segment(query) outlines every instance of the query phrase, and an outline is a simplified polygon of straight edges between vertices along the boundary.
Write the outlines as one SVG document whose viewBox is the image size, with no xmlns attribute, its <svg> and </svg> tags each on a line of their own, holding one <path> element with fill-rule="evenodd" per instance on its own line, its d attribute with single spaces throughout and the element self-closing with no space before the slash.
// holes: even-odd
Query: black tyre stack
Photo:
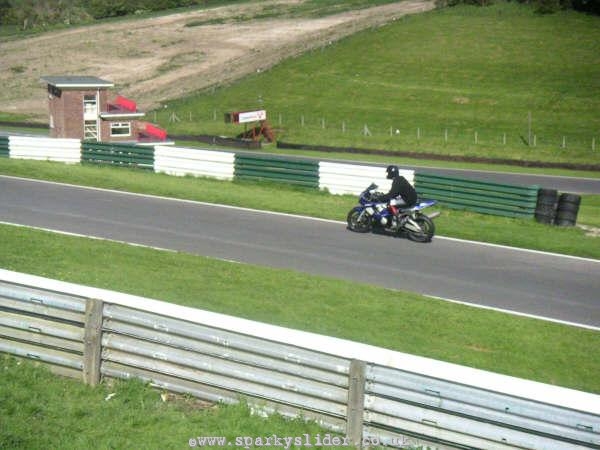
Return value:
<svg viewBox="0 0 600 450">
<path fill-rule="evenodd" d="M 577 217 L 581 200 L 580 196 L 574 194 L 564 193 L 559 196 L 557 211 L 554 223 L 558 226 L 575 226 Z"/>
<path fill-rule="evenodd" d="M 553 189 L 548 189 L 540 188 L 538 194 L 536 208 L 534 216 L 537 222 L 548 224 L 554 223 L 558 201 L 558 191 Z"/>
<path fill-rule="evenodd" d="M 557 190 L 540 188 L 538 192 L 537 203 L 535 213 L 535 218 L 537 222 L 548 224 L 553 224 L 559 226 L 575 226 L 581 200 L 580 195 L 565 193 L 559 194 Z"/>
</svg>

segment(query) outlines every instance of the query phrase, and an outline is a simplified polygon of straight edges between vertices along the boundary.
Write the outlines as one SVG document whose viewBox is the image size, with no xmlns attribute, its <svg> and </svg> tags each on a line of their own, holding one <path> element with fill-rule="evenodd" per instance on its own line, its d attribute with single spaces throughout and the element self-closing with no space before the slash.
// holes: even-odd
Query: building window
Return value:
<svg viewBox="0 0 600 450">
<path fill-rule="evenodd" d="M 115 137 L 122 136 L 130 136 L 131 134 L 131 123 L 129 122 L 114 122 L 112 123 L 111 124 L 111 136 Z"/>
<path fill-rule="evenodd" d="M 84 95 L 84 115 L 90 115 L 95 116 L 97 113 L 97 104 L 96 95 Z"/>
</svg>

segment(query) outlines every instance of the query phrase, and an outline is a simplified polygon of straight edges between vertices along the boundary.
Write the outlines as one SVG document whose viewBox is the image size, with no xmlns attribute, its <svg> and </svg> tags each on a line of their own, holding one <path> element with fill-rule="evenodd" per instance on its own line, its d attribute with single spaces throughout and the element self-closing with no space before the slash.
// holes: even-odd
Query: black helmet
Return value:
<svg viewBox="0 0 600 450">
<path fill-rule="evenodd" d="M 399 170 L 398 166 L 393 165 L 389 165 L 386 170 L 387 174 L 387 179 L 392 179 L 398 176 L 399 174 Z"/>
</svg>

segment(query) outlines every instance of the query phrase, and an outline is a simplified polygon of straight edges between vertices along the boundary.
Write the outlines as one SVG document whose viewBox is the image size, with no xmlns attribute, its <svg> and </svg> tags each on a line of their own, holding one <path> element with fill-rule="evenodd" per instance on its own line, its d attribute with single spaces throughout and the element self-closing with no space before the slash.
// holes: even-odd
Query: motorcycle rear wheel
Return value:
<svg viewBox="0 0 600 450">
<path fill-rule="evenodd" d="M 413 220 L 418 224 L 422 231 L 420 232 L 408 231 L 408 238 L 413 241 L 418 242 L 430 242 L 434 236 L 435 230 L 435 226 L 433 221 L 427 216 L 419 212 Z"/>
<path fill-rule="evenodd" d="M 361 208 L 355 207 L 348 213 L 347 218 L 347 226 L 349 230 L 360 233 L 365 233 L 371 231 L 372 229 L 371 217 Z"/>
</svg>

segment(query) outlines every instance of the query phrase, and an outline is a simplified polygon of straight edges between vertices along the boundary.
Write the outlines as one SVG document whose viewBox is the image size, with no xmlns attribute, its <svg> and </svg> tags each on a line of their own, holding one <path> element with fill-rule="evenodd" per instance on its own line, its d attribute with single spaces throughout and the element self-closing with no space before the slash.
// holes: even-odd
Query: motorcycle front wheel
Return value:
<svg viewBox="0 0 600 450">
<path fill-rule="evenodd" d="M 347 225 L 348 229 L 355 232 L 364 233 L 371 231 L 372 227 L 371 219 L 370 215 L 365 212 L 363 208 L 355 207 L 348 213 L 347 218 Z"/>
<path fill-rule="evenodd" d="M 435 226 L 433 221 L 427 216 L 419 212 L 413 220 L 418 224 L 421 229 L 420 232 L 409 230 L 408 233 L 408 238 L 413 241 L 418 242 L 430 242 L 434 236 L 435 230 Z"/>
</svg>

